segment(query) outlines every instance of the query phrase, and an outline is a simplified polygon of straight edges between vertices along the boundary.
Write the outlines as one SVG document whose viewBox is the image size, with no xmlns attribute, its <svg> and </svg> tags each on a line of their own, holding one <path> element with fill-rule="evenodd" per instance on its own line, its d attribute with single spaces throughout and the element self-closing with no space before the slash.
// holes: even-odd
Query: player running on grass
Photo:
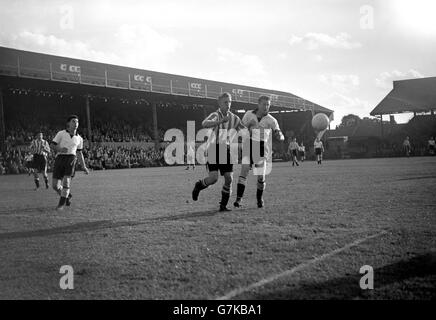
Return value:
<svg viewBox="0 0 436 320">
<path fill-rule="evenodd" d="M 74 175 L 75 166 L 78 158 L 81 166 L 87 175 L 89 172 L 86 166 L 82 152 L 83 146 L 83 139 L 77 132 L 79 121 L 78 116 L 72 115 L 67 118 L 67 129 L 58 132 L 51 143 L 54 149 L 57 153 L 54 164 L 53 172 L 52 185 L 53 189 L 58 193 L 60 197 L 57 209 L 62 211 L 65 205 L 69 206 L 72 196 L 70 192 L 70 188 L 71 180 Z"/>
<path fill-rule="evenodd" d="M 44 180 L 46 188 L 47 190 L 49 187 L 48 183 L 47 166 L 47 157 L 50 151 L 50 147 L 48 142 L 43 139 L 43 133 L 38 133 L 36 139 L 32 141 L 30 146 L 30 150 L 33 155 L 33 158 L 31 166 L 33 168 L 34 180 L 36 186 L 35 191 L 40 187 L 40 183 L 38 173 L 42 173 Z"/>
<path fill-rule="evenodd" d="M 231 189 L 233 178 L 233 163 L 230 152 L 230 145 L 232 138 L 221 129 L 230 130 L 240 130 L 244 128 L 239 117 L 231 112 L 230 108 L 232 100 L 230 93 L 223 93 L 218 98 L 219 109 L 211 114 L 202 122 L 202 126 L 213 130 L 211 137 L 208 141 L 207 158 L 207 168 L 209 172 L 207 177 L 196 182 L 195 186 L 192 192 L 192 199 L 197 202 L 200 191 L 216 183 L 218 179 L 218 170 L 224 177 L 225 181 L 221 192 L 220 211 L 230 211 L 227 206 L 231 193 Z M 222 161 L 220 161 L 220 145 L 222 150 L 226 150 L 226 155 L 221 155 Z"/>
<path fill-rule="evenodd" d="M 296 138 L 293 138 L 289 145 L 288 149 L 288 153 L 290 154 L 292 161 L 292 166 L 297 165 L 295 166 L 299 166 L 299 164 L 297 159 L 297 155 L 299 148 L 299 146 L 296 140 Z"/>
<path fill-rule="evenodd" d="M 242 163 L 241 170 L 237 186 L 237 198 L 233 205 L 240 208 L 243 195 L 245 190 L 246 180 L 251 167 L 254 165 L 256 169 L 257 177 L 257 191 L 256 195 L 258 208 L 262 208 L 264 205 L 263 194 L 265 187 L 265 181 L 266 161 L 270 158 L 272 150 L 269 150 L 268 143 L 272 132 L 280 141 L 284 141 L 284 137 L 281 131 L 277 120 L 269 114 L 271 99 L 267 96 L 260 96 L 258 100 L 258 107 L 254 110 L 247 111 L 242 120 L 243 125 L 247 127 L 250 133 L 250 159 L 249 163 Z M 260 150 L 260 155 L 258 154 L 258 150 Z"/>
<path fill-rule="evenodd" d="M 317 161 L 317 162 L 320 166 L 322 163 L 322 156 L 324 151 L 324 147 L 322 142 L 319 137 L 317 137 L 314 142 L 314 148 Z"/>
</svg>

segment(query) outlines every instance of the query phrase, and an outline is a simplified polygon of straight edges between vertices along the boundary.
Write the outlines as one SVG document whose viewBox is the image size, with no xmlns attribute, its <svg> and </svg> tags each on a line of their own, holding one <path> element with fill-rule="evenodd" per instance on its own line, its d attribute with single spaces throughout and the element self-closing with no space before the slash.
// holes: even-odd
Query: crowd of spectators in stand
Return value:
<svg viewBox="0 0 436 320">
<path fill-rule="evenodd" d="M 162 166 L 166 165 L 164 158 L 164 147 L 157 150 L 152 147 L 147 148 L 135 146 L 127 147 L 129 146 L 117 146 L 117 147 L 93 145 L 91 148 L 85 148 L 84 154 L 88 167 L 94 170 L 116 169 L 129 168 L 136 168 L 158 166 Z"/>
</svg>

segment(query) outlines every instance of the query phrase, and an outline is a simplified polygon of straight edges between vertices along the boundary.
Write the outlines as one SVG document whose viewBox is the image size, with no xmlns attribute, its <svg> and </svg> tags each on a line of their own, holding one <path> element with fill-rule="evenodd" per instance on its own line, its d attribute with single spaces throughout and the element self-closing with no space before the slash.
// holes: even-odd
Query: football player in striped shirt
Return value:
<svg viewBox="0 0 436 320">
<path fill-rule="evenodd" d="M 245 128 L 242 124 L 240 119 L 237 115 L 233 114 L 230 110 L 232 100 L 230 94 L 226 92 L 222 94 L 218 97 L 218 101 L 219 109 L 208 116 L 202 123 L 203 128 L 212 128 L 211 136 L 208 140 L 207 153 L 207 162 L 208 176 L 196 182 L 195 186 L 192 192 L 192 199 L 197 202 L 200 191 L 216 183 L 218 179 L 218 170 L 224 178 L 224 184 L 221 192 L 220 211 L 231 211 L 227 207 L 228 202 L 230 197 L 233 178 L 233 163 L 232 156 L 230 152 L 230 144 L 233 138 L 226 134 L 232 129 L 233 133 Z M 220 150 L 225 150 L 226 154 L 220 156 Z"/>
<path fill-rule="evenodd" d="M 241 170 L 237 186 L 237 198 L 233 205 L 240 208 L 243 195 L 245 190 L 246 180 L 252 164 L 256 167 L 257 170 L 264 173 L 257 175 L 257 191 L 256 195 L 258 208 L 264 207 L 263 193 L 265 189 L 265 178 L 266 162 L 271 156 L 267 141 L 268 142 L 271 137 L 272 132 L 280 141 L 284 141 L 284 136 L 281 131 L 278 122 L 269 112 L 271 101 L 270 97 L 266 96 L 260 96 L 258 99 L 258 107 L 254 110 L 247 111 L 242 120 L 243 125 L 247 127 L 250 133 L 250 163 L 242 163 Z M 258 153 L 256 150 L 260 150 L 260 158 Z M 256 148 L 252 147 L 257 144 Z"/>
<path fill-rule="evenodd" d="M 48 142 L 43 139 L 43 133 L 38 133 L 36 139 L 32 141 L 30 146 L 30 150 L 33 155 L 32 167 L 34 170 L 33 172 L 34 176 L 34 180 L 36 187 L 36 191 L 40 186 L 39 176 L 38 173 L 42 173 L 44 180 L 46 188 L 47 190 L 49 187 L 48 183 L 47 166 L 47 157 L 50 151 L 50 147 Z"/>
<path fill-rule="evenodd" d="M 81 166 L 87 175 L 89 172 L 86 166 L 82 152 L 83 146 L 83 139 L 77 132 L 79 121 L 78 116 L 72 115 L 67 118 L 67 129 L 58 132 L 51 143 L 54 149 L 57 153 L 55 160 L 53 171 L 52 188 L 58 193 L 60 197 L 57 210 L 63 210 L 65 205 L 69 206 L 72 197 L 70 190 L 71 179 L 74 175 L 75 166 L 78 159 Z"/>
</svg>

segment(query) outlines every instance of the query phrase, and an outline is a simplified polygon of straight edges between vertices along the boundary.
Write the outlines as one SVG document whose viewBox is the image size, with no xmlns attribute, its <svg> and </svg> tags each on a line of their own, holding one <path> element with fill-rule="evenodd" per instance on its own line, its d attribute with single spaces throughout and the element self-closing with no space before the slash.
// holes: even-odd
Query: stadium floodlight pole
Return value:
<svg viewBox="0 0 436 320">
<path fill-rule="evenodd" d="M 88 143 L 90 148 L 92 143 L 91 140 L 92 134 L 91 130 L 91 126 L 90 109 L 90 96 L 88 93 L 85 97 L 86 113 L 87 123 Z"/>
<path fill-rule="evenodd" d="M 157 108 L 157 103 L 154 99 L 153 101 L 151 101 L 152 106 L 153 122 L 153 128 L 155 144 L 155 149 L 158 150 L 159 150 L 159 138 L 158 127 Z"/>
<path fill-rule="evenodd" d="M 49 65 L 50 75 L 50 80 L 53 80 L 53 75 L 52 64 L 50 61 Z"/>
<path fill-rule="evenodd" d="M 128 77 L 128 89 L 131 90 L 131 77 L 129 72 Z"/>
<path fill-rule="evenodd" d="M 107 68 L 106 70 L 105 68 L 105 87 L 109 86 L 108 85 Z"/>
</svg>

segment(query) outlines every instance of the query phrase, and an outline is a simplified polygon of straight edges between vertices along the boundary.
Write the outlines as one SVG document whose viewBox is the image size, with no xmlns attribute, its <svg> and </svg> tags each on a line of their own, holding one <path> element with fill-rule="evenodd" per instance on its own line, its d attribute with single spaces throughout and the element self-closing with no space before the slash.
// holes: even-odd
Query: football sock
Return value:
<svg viewBox="0 0 436 320">
<path fill-rule="evenodd" d="M 256 197 L 258 202 L 261 202 L 262 201 L 263 191 L 264 190 L 257 189 Z"/>
<path fill-rule="evenodd" d="M 230 187 L 228 186 L 223 186 L 222 192 L 222 196 L 220 204 L 221 207 L 226 207 L 228 203 L 230 196 Z"/>
<path fill-rule="evenodd" d="M 246 177 L 240 176 L 239 177 L 239 178 L 237 186 L 237 200 L 240 200 L 243 196 L 245 191 Z"/>
<path fill-rule="evenodd" d="M 40 184 L 39 183 L 39 178 L 38 178 L 34 179 L 34 181 L 37 189 L 38 187 L 39 189 Z"/>
<path fill-rule="evenodd" d="M 59 206 L 64 206 L 66 202 L 66 199 L 68 198 L 61 196 L 59 200 L 58 206 L 61 207 Z"/>
</svg>

